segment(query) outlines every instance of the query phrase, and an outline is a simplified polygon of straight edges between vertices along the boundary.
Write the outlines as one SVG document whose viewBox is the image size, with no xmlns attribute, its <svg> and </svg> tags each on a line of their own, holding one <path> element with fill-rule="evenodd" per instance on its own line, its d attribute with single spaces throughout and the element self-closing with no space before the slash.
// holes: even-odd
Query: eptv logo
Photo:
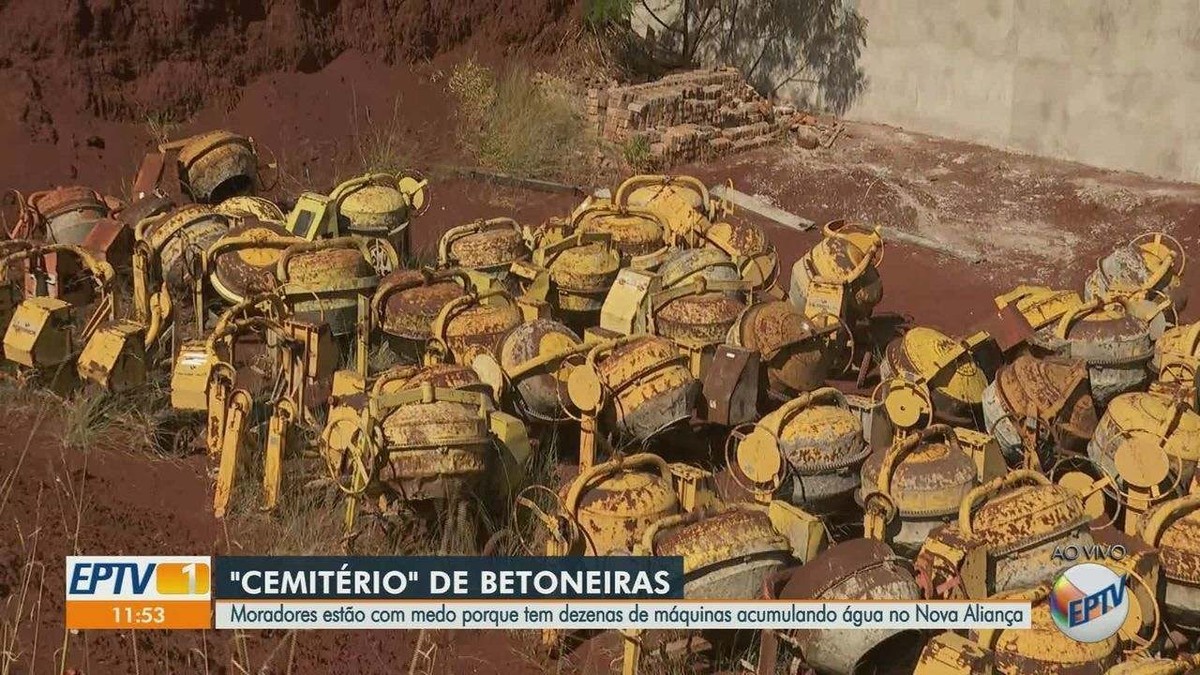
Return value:
<svg viewBox="0 0 1200 675">
<path fill-rule="evenodd" d="M 208 557 L 176 556 L 121 556 L 111 557 L 85 556 L 67 558 L 67 599 L 87 600 L 98 599 L 209 599 L 211 584 L 210 563 Z"/>
<path fill-rule="evenodd" d="M 1118 574 L 1108 567 L 1095 563 L 1083 563 L 1069 568 L 1056 579 L 1050 597 L 1051 616 L 1058 628 L 1067 636 L 1077 641 L 1089 643 L 1102 641 L 1117 633 L 1127 618 L 1131 602 L 1127 590 L 1127 576 Z"/>
</svg>

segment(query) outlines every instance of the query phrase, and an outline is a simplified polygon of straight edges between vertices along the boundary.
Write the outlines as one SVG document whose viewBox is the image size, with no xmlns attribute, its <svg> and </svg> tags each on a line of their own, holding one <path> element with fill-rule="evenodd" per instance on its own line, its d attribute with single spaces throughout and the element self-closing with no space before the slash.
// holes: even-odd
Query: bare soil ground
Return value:
<svg viewBox="0 0 1200 675">
<path fill-rule="evenodd" d="M 506 44 L 557 44 L 571 34 L 552 21 L 534 31 L 541 16 L 563 17 L 570 3 L 541 2 L 477 2 L 437 13 L 443 21 L 415 20 L 403 44 L 385 44 L 386 31 L 354 33 L 362 22 L 405 19 L 362 15 L 362 3 L 244 3 L 263 10 L 251 30 L 218 58 L 204 51 L 207 41 L 155 33 L 136 37 L 143 24 L 118 3 L 72 3 L 72 33 L 34 30 L 42 4 L 16 1 L 0 8 L 0 42 L 13 45 L 0 62 L 9 118 L 0 119 L 0 136 L 11 158 L 0 164 L 0 185 L 29 190 L 77 182 L 120 194 L 131 179 L 141 153 L 164 132 L 174 136 L 217 125 L 250 134 L 275 151 L 283 171 L 277 197 L 284 201 L 302 189 L 325 190 L 381 152 L 421 170 L 461 161 L 443 81 L 452 64 L 468 53 L 504 54 Z M 852 124 L 830 149 L 806 150 L 785 145 L 710 164 L 676 169 L 715 183 L 732 179 L 736 187 L 819 223 L 839 217 L 872 222 L 952 243 L 987 258 L 977 265 L 907 244 L 889 243 L 882 268 L 886 296 L 879 310 L 952 332 L 963 330 L 990 308 L 992 297 L 1022 282 L 1077 287 L 1107 249 L 1144 231 L 1163 230 L 1179 238 L 1189 254 L 1200 254 L 1200 186 L 1168 183 L 868 125 Z M 260 519 L 240 530 L 212 519 L 209 462 L 203 455 L 170 459 L 107 444 L 84 448 L 69 442 L 63 406 L 6 396 L 0 427 L 0 661 L 3 673 L 369 673 L 408 670 L 416 635 L 390 632 L 228 633 L 67 633 L 62 625 L 63 556 L 73 553 L 112 554 L 263 551 L 267 546 Z M 576 198 L 498 187 L 435 175 L 433 208 L 413 227 L 416 246 L 430 248 L 445 229 L 475 218 L 507 215 L 529 223 L 568 212 Z M 602 656 L 575 666 L 554 664 L 535 653 L 534 637 L 495 633 L 439 635 L 430 673 L 598 672 L 608 667 Z M 191 74 L 215 93 L 196 101 L 176 102 L 182 121 L 139 111 L 138 105 L 182 95 L 163 82 L 188 82 Z M 766 227 L 782 254 L 785 271 L 820 236 L 818 231 L 800 233 L 754 218 Z M 471 43 L 472 24 L 491 14 L 503 15 L 509 29 L 491 28 L 487 40 Z M 287 29 L 311 50 L 283 50 L 270 32 Z M 181 55 L 174 64 L 151 67 L 145 56 L 167 50 Z M 143 46 L 142 51 L 99 49 L 124 38 Z M 230 3 L 203 3 L 209 13 L 240 12 Z M 235 48 L 253 55 L 252 65 L 236 65 Z M 1194 292 L 1200 285 L 1193 265 L 1185 279 Z M 305 7 L 340 6 L 323 14 Z M 419 65 L 388 65 L 415 57 Z M 189 16 L 166 16 L 177 26 Z M 427 0 L 419 6 L 458 5 Z"/>
</svg>

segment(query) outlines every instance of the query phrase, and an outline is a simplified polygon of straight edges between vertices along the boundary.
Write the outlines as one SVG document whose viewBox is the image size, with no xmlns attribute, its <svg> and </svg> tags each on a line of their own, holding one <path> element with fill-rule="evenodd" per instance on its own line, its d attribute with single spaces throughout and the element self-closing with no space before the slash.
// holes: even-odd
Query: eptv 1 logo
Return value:
<svg viewBox="0 0 1200 675">
<path fill-rule="evenodd" d="M 211 628 L 211 559 L 205 556 L 73 556 L 66 559 L 66 601 L 68 627 L 77 629 L 136 628 Z"/>
</svg>

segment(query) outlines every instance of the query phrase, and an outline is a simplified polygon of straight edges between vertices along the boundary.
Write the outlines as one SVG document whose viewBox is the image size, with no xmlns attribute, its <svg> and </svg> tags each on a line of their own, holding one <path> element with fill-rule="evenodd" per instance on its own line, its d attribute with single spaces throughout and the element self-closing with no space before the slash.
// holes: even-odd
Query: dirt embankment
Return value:
<svg viewBox="0 0 1200 675">
<path fill-rule="evenodd" d="M 328 87 L 349 82 L 375 91 L 366 98 L 412 88 L 425 95 L 406 98 L 404 105 L 419 109 L 427 97 L 400 66 L 422 63 L 455 48 L 466 48 L 492 55 L 514 52 L 543 56 L 564 44 L 577 24 L 578 0 L 84 0 L 16 0 L 0 4 L 0 139 L 8 157 L 22 159 L 0 166 L 0 186 L 36 190 L 55 183 L 76 182 L 117 190 L 129 175 L 154 129 L 189 120 L 202 111 L 216 122 L 239 109 L 256 114 L 250 125 L 266 128 L 292 118 L 321 118 L 303 111 L 260 105 L 243 106 L 246 97 L 262 95 L 262 79 L 319 73 L 345 53 L 362 56 L 354 72 L 343 72 L 312 87 L 313 97 L 289 103 L 321 110 L 354 108 L 351 97 L 340 97 Z M 352 124 L 350 115 L 325 120 L 322 137 L 335 140 Z"/>
</svg>

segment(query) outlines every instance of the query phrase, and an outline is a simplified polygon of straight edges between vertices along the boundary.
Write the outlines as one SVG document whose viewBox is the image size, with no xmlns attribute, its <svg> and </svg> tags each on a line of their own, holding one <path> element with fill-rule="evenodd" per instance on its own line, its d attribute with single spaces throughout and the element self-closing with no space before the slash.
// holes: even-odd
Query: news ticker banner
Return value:
<svg viewBox="0 0 1200 675">
<path fill-rule="evenodd" d="M 866 629 L 879 628 L 950 629 L 1029 628 L 1031 607 L 1029 602 L 714 600 L 685 599 L 682 557 L 234 557 L 174 556 L 101 557 L 77 556 L 66 558 L 66 623 L 72 629 L 568 629 L 762 629 Z"/>
</svg>

